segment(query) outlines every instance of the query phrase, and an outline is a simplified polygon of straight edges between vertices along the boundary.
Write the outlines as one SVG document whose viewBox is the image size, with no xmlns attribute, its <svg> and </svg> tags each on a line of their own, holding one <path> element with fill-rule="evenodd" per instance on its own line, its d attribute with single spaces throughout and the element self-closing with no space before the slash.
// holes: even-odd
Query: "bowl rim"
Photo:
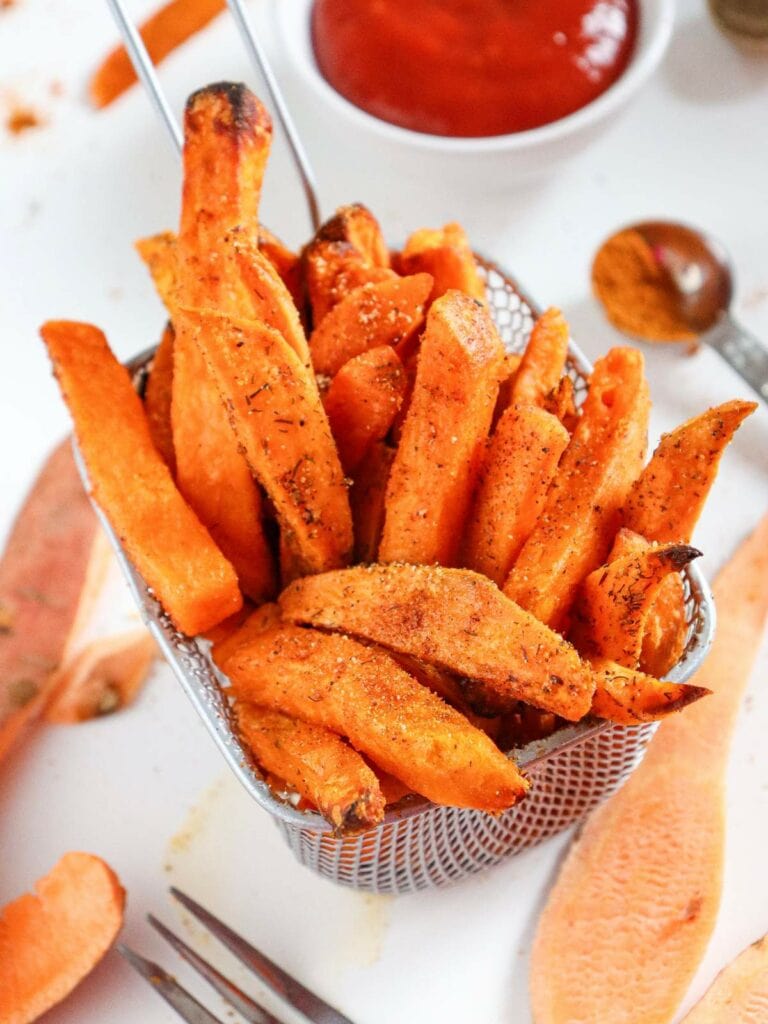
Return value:
<svg viewBox="0 0 768 1024">
<path fill-rule="evenodd" d="M 420 132 L 393 124 L 363 110 L 342 95 L 324 78 L 315 62 L 310 33 L 310 14 L 313 0 L 280 0 L 269 7 L 276 22 L 281 47 L 304 80 L 343 115 L 390 141 L 437 153 L 480 154 L 521 151 L 556 142 L 595 124 L 622 106 L 646 81 L 661 61 L 671 38 L 674 24 L 674 0 L 637 0 L 640 17 L 640 26 L 634 53 L 624 73 L 602 93 L 583 107 L 553 122 L 525 131 L 494 136 L 468 137 L 443 136 Z"/>
</svg>

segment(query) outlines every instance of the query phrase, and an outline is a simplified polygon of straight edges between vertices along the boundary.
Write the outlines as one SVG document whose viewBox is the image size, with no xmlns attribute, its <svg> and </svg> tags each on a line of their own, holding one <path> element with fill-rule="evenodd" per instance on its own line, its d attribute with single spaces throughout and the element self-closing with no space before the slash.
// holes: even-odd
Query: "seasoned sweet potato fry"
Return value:
<svg viewBox="0 0 768 1024">
<path fill-rule="evenodd" d="M 152 441 L 142 404 L 125 369 L 114 358 L 101 331 L 88 324 L 60 321 L 46 323 L 41 330 L 57 377 L 74 422 L 77 439 L 89 473 L 93 495 L 114 528 L 135 568 L 152 588 L 177 628 L 191 636 L 203 631 L 237 611 L 242 602 L 235 572 L 176 488 L 168 470 Z"/>
<path fill-rule="evenodd" d="M 385 800 L 376 775 L 359 754 L 335 732 L 321 726 L 298 720 L 278 711 L 238 702 L 236 713 L 238 728 L 243 739 L 265 771 L 282 779 L 302 797 L 317 807 L 339 834 L 370 828 L 384 819 Z"/>
<path fill-rule="evenodd" d="M 714 408 L 686 422 L 662 438 L 651 459 L 629 494 L 623 514 L 624 525 L 651 541 L 689 541 L 707 496 L 716 476 L 721 455 L 743 420 L 757 408 L 757 403 L 735 400 Z"/>
<path fill-rule="evenodd" d="M 505 355 L 504 366 L 502 370 L 498 396 L 492 420 L 492 431 L 493 431 L 504 412 L 510 405 L 514 380 L 522 360 L 522 354 L 506 351 Z"/>
<path fill-rule="evenodd" d="M 277 272 L 289 292 L 298 311 L 302 313 L 305 301 L 301 270 L 301 261 L 299 255 L 291 250 L 276 236 L 260 223 L 257 240 L 259 249 L 269 261 Z"/>
<path fill-rule="evenodd" d="M 351 516 L 343 473 L 315 382 L 283 337 L 265 324 L 228 317 L 209 311 L 179 309 L 179 327 L 201 351 L 225 401 L 229 417 L 252 473 L 261 481 L 274 506 L 282 532 L 303 573 L 319 572 L 346 564 L 351 557 L 353 544 Z"/>
<path fill-rule="evenodd" d="M 173 327 L 168 323 L 154 357 L 144 393 L 144 405 L 151 436 L 157 449 L 174 475 L 176 466 L 175 452 L 173 444 L 172 405 L 173 361 L 174 335 Z"/>
<path fill-rule="evenodd" d="M 374 265 L 352 243 L 342 240 L 332 240 L 317 237 L 305 248 L 302 258 L 303 274 L 312 315 L 313 326 L 317 327 L 331 310 L 351 291 L 364 285 L 397 279 L 395 273 L 386 267 Z"/>
<path fill-rule="evenodd" d="M 584 580 L 574 613 L 574 627 L 570 635 L 581 653 L 590 657 L 597 656 L 610 659 L 627 668 L 636 669 L 639 665 L 646 620 L 665 579 L 679 572 L 702 552 L 688 545 L 669 543 L 657 546 L 648 545 L 643 551 L 613 559 L 593 572 Z"/>
<path fill-rule="evenodd" d="M 367 264 L 375 267 L 390 268 L 390 254 L 378 222 L 371 212 L 363 204 L 353 203 L 339 208 L 333 216 L 321 226 L 317 233 L 316 238 L 323 241 L 346 242 L 359 252 Z"/>
<path fill-rule="evenodd" d="M 635 669 L 626 668 L 607 658 L 591 658 L 590 663 L 594 672 L 596 685 L 591 712 L 598 717 L 614 722 L 627 725 L 659 720 L 710 693 L 708 689 L 698 686 L 659 680 Z"/>
<path fill-rule="evenodd" d="M 639 476 L 645 457 L 649 408 L 648 389 L 643 370 L 643 357 L 636 349 L 614 348 L 596 364 L 581 417 L 552 482 L 543 514 L 528 538 L 503 588 L 507 595 L 552 628 L 562 628 L 583 578 L 605 561 L 619 522 L 620 510 L 635 479 Z"/>
<path fill-rule="evenodd" d="M 488 443 L 467 527 L 463 559 L 464 566 L 487 576 L 500 586 L 504 583 L 525 541 L 532 531 L 545 505 L 548 488 L 562 454 L 570 440 L 568 432 L 554 416 L 539 407 L 529 406 L 507 408 Z"/>
<path fill-rule="evenodd" d="M 220 669 L 234 651 L 255 636 L 281 623 L 281 615 L 279 607 L 276 603 L 266 603 L 252 611 L 243 622 L 233 628 L 227 635 L 215 640 L 211 650 L 212 659 Z"/>
<path fill-rule="evenodd" d="M 429 301 L 433 301 L 449 290 L 456 289 L 482 302 L 486 302 L 486 289 L 464 230 L 460 224 L 454 222 L 445 225 L 442 229 L 421 229 L 411 234 L 397 260 L 397 266 L 400 273 L 406 275 L 427 271 L 433 278 L 433 286 Z"/>
<path fill-rule="evenodd" d="M 177 300 L 178 275 L 177 270 L 177 248 L 176 235 L 169 230 L 149 237 L 139 239 L 135 244 L 136 250 L 149 271 L 157 293 L 171 317 Z"/>
<path fill-rule="evenodd" d="M 323 319 L 313 332 L 310 339 L 312 362 L 317 373 L 333 376 L 350 359 L 372 348 L 385 344 L 395 346 L 407 340 L 419 331 L 423 325 L 425 303 L 431 287 L 431 278 L 424 273 L 405 278 L 394 277 L 364 285 L 347 294 Z"/>
<path fill-rule="evenodd" d="M 516 404 L 528 404 L 541 405 L 562 377 L 567 353 L 569 336 L 568 324 L 558 309 L 549 308 L 539 317 L 534 326 L 512 386 L 511 403 Z"/>
<path fill-rule="evenodd" d="M 352 476 L 373 444 L 386 436 L 403 401 L 408 383 L 403 366 L 394 349 L 386 344 L 365 352 L 347 362 L 334 377 L 324 398 L 324 405 L 345 473 Z"/>
<path fill-rule="evenodd" d="M 543 407 L 557 418 L 570 433 L 572 433 L 578 421 L 578 412 L 575 405 L 573 380 L 565 374 L 543 400 Z"/>
<path fill-rule="evenodd" d="M 437 300 L 431 307 L 419 355 L 413 393 L 388 483 L 385 520 L 379 552 L 380 561 L 451 565 L 456 563 L 464 520 L 467 515 L 498 392 L 504 357 L 504 349 L 488 312 L 474 300 L 454 290 Z"/>
<path fill-rule="evenodd" d="M 371 447 L 366 458 L 357 473 L 350 491 L 350 501 L 353 520 L 355 543 L 355 562 L 366 563 L 375 562 L 384 522 L 386 491 L 390 472 L 395 455 L 395 449 L 380 441 Z"/>
<path fill-rule="evenodd" d="M 506 598 L 490 580 L 468 570 L 409 565 L 371 565 L 295 580 L 279 599 L 284 619 L 350 633 L 443 667 L 469 679 L 483 681 L 497 706 L 492 711 L 503 711 L 520 699 L 571 720 L 578 720 L 588 711 L 594 688 L 591 671 L 570 644 Z"/>
<path fill-rule="evenodd" d="M 354 747 L 370 756 L 378 765 L 427 798 L 440 803 L 497 813 L 513 805 L 528 787 L 513 763 L 505 758 L 486 735 L 469 724 L 465 718 L 405 672 L 385 651 L 363 645 L 347 637 L 284 625 L 256 637 L 226 660 L 224 667 L 237 699 L 256 702 L 347 736 Z"/>
</svg>

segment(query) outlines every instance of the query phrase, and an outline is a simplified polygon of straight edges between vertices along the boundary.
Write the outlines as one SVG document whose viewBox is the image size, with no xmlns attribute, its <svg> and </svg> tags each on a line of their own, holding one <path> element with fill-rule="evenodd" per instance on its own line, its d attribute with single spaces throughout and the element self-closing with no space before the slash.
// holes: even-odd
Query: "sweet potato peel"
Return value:
<svg viewBox="0 0 768 1024">
<path fill-rule="evenodd" d="M 490 580 L 467 570 L 408 565 L 371 565 L 296 580 L 278 599 L 285 619 L 358 636 L 443 667 L 459 675 L 484 682 L 496 705 L 494 711 L 507 710 L 520 699 L 574 721 L 588 712 L 594 688 L 592 673 L 570 644 L 506 598 Z"/>
<path fill-rule="evenodd" d="M 533 947 L 530 983 L 535 1024 L 561 1024 L 577 1020 L 586 1024 L 665 1024 L 672 1020 L 704 953 L 715 923 L 722 887 L 724 848 L 724 792 L 729 743 L 738 709 L 762 636 L 768 611 L 768 521 L 766 517 L 718 576 L 713 589 L 719 613 L 718 629 L 710 655 L 691 683 L 714 691 L 712 695 L 661 723 L 640 766 L 618 792 L 592 815 L 566 859 L 540 920 Z"/>
<path fill-rule="evenodd" d="M 481 810 L 493 813 L 509 808 L 528 788 L 514 764 L 505 757 L 485 734 L 471 726 L 465 718 L 405 672 L 385 651 L 363 645 L 347 637 L 286 625 L 261 634 L 235 652 L 223 665 L 236 697 L 272 708 L 347 736 L 352 745 L 416 792 L 438 803 Z"/>
<path fill-rule="evenodd" d="M 742 951 L 736 959 L 722 970 L 704 996 L 684 1019 L 682 1024 L 763 1024 L 768 1006 L 768 936 L 764 936 Z"/>
<path fill-rule="evenodd" d="M 66 997 L 93 969 L 112 945 L 123 923 L 125 894 L 116 875 L 104 861 L 88 853 L 69 853 L 64 855 L 49 873 L 37 882 L 34 893 L 26 893 L 0 911 L 0 1008 L 4 1024 L 29 1024 Z"/>
</svg>

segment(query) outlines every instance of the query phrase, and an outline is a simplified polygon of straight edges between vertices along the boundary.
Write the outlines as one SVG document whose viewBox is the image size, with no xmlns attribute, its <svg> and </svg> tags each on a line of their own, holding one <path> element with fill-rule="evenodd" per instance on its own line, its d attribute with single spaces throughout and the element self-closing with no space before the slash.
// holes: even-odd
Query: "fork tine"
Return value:
<svg viewBox="0 0 768 1024">
<path fill-rule="evenodd" d="M 181 1018 L 191 1024 L 222 1024 L 219 1018 L 215 1017 L 190 994 L 178 984 L 175 979 L 154 962 L 149 961 L 122 944 L 117 944 L 117 950 L 131 965 L 134 969 L 152 985 L 160 996 L 172 1007 Z"/>
<path fill-rule="evenodd" d="M 149 914 L 147 918 L 152 927 L 226 1000 L 251 1024 L 284 1024 L 245 994 L 208 962 L 177 936 L 153 915 Z"/>
<path fill-rule="evenodd" d="M 226 925 L 188 896 L 173 886 L 169 892 L 247 967 L 255 974 L 274 992 L 315 1024 L 354 1024 L 351 1020 L 317 996 L 244 940 Z"/>
</svg>

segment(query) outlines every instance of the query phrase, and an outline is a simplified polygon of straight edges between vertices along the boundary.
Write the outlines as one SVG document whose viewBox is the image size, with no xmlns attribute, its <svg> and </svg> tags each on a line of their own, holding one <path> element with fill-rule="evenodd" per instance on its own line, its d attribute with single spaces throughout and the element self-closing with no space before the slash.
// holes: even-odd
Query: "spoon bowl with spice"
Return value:
<svg viewBox="0 0 768 1024">
<path fill-rule="evenodd" d="M 730 310 L 734 291 L 734 273 L 726 250 L 720 243 L 692 227 L 674 222 L 648 221 L 627 227 L 608 238 L 599 249 L 592 266 L 592 283 L 594 292 L 614 327 L 637 340 L 653 342 L 687 342 L 692 345 L 706 344 L 715 349 L 768 404 L 768 350 L 735 320 Z"/>
</svg>

